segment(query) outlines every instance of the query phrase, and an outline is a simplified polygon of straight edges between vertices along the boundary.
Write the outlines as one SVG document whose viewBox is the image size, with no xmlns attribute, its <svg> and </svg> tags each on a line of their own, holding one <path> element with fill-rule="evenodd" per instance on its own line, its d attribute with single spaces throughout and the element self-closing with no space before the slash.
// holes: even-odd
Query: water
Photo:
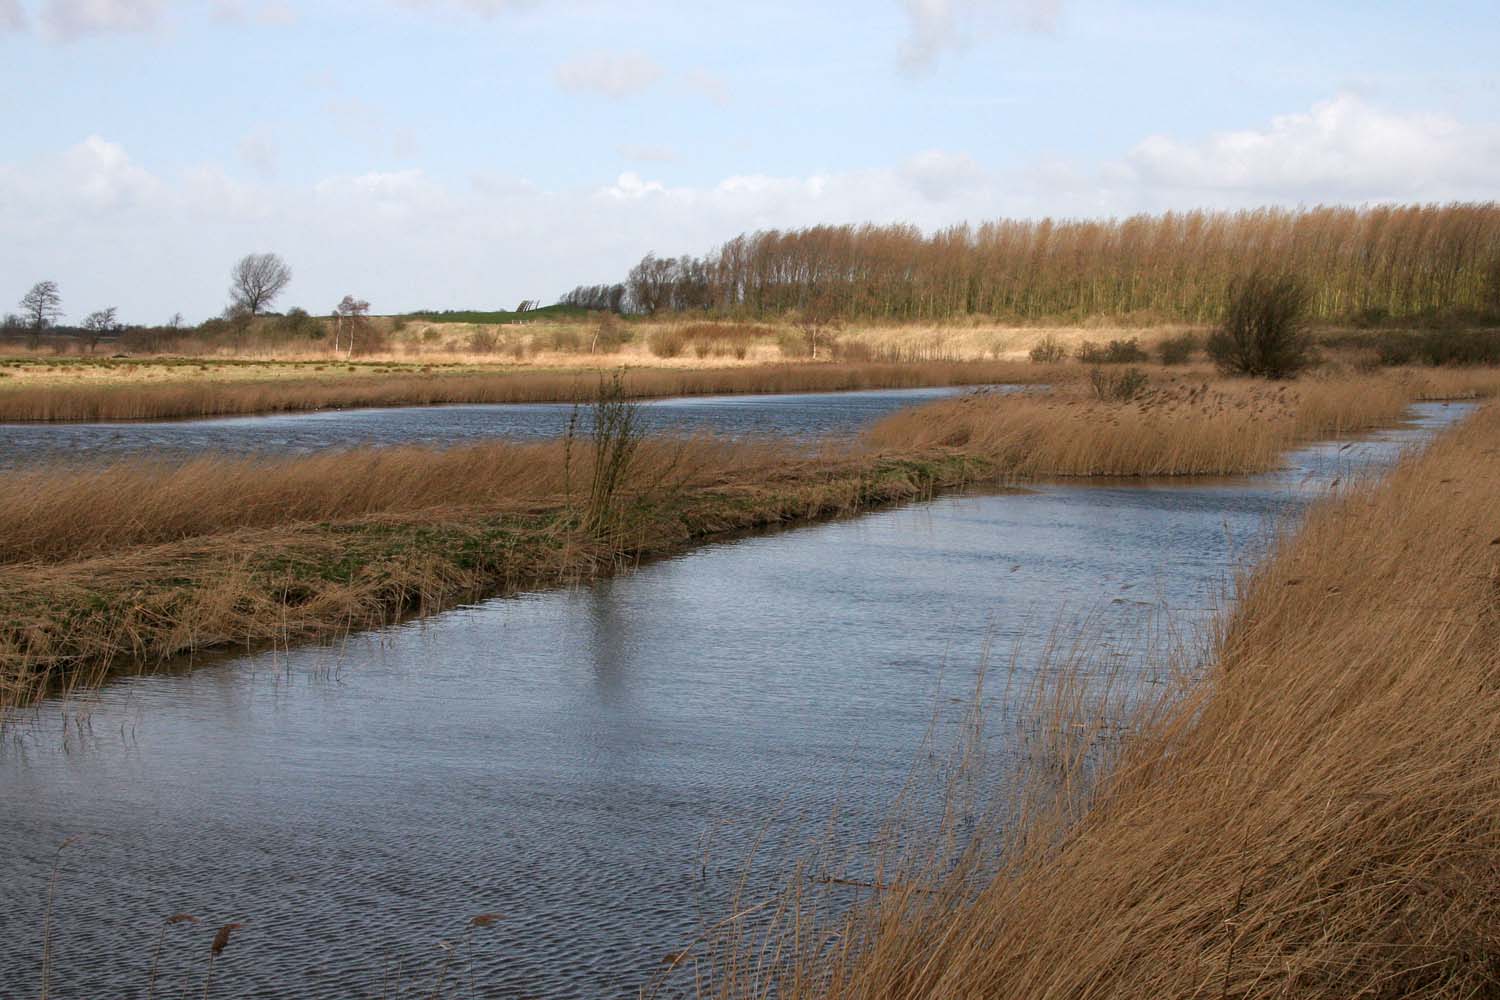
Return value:
<svg viewBox="0 0 1500 1000">
<path fill-rule="evenodd" d="M 51 460 L 116 460 L 134 456 L 177 457 L 201 454 L 304 454 L 323 449 L 379 444 L 452 445 L 497 438 L 537 439 L 561 436 L 573 411 L 572 405 L 527 403 L 378 408 L 196 420 L 119 422 L 92 424 L 0 424 L 0 469 Z M 973 386 L 818 393 L 709 396 L 652 400 L 641 403 L 642 424 L 650 431 L 707 431 L 726 436 L 768 435 L 809 439 L 852 434 L 897 409 L 970 391 Z"/>
<path fill-rule="evenodd" d="M 160 917 L 186 910 L 211 926 L 172 929 L 158 992 L 201 991 L 212 924 L 246 922 L 214 969 L 218 996 L 376 997 L 399 957 L 403 978 L 426 996 L 442 963 L 439 939 L 462 944 L 467 917 L 497 910 L 507 919 L 472 933 L 470 968 L 478 997 L 627 997 L 706 922 L 724 916 L 750 843 L 769 832 L 753 874 L 761 887 L 838 806 L 845 837 L 868 835 L 907 773 L 938 707 L 941 743 L 974 682 L 985 641 L 1026 665 L 1063 607 L 1127 636 L 1165 606 L 1188 624 L 1207 617 L 1231 567 L 1255 553 L 1271 525 L 1323 493 L 1332 479 L 1381 465 L 1467 408 L 1419 406 L 1416 424 L 1352 444 L 1299 450 L 1283 472 L 1237 481 L 1042 486 L 1030 494 L 959 497 L 708 547 L 581 589 L 499 600 L 357 638 L 341 647 L 229 658 L 190 673 L 120 681 L 70 707 L 52 703 L 14 719 L 0 763 L 0 997 L 37 995 L 45 890 L 58 843 L 70 836 L 55 901 L 53 997 L 142 996 Z"/>
</svg>

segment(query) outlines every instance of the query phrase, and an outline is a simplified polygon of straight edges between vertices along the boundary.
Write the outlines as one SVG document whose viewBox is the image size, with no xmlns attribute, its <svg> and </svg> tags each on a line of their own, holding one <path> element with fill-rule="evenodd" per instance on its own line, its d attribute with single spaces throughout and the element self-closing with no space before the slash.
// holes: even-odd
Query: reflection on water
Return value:
<svg viewBox="0 0 1500 1000">
<path fill-rule="evenodd" d="M 561 436 L 574 409 L 568 404 L 481 404 L 421 407 L 379 408 L 193 420 L 83 424 L 0 424 L 0 469 L 49 460 L 113 459 L 146 454 L 159 457 L 205 454 L 304 454 L 319 450 L 375 444 L 453 445 L 498 438 L 533 439 Z M 897 409 L 962 393 L 972 386 L 820 393 L 686 397 L 641 402 L 642 423 L 648 431 L 707 431 L 726 436 L 766 435 L 811 438 L 851 434 Z"/>
<path fill-rule="evenodd" d="M 1061 609 L 1092 612 L 1125 634 L 1160 606 L 1201 621 L 1234 561 L 1252 554 L 1270 522 L 1319 495 L 1334 476 L 1383 461 L 1463 408 L 1422 407 L 1422 423 L 1351 447 L 1310 447 L 1284 472 L 1237 482 L 1043 486 L 1030 495 L 959 497 L 697 550 L 585 588 L 497 601 L 357 638 L 342 647 L 238 658 L 187 674 L 120 681 L 72 708 L 82 722 L 54 703 L 16 719 L 0 759 L 0 981 L 3 995 L 36 995 L 47 879 L 58 842 L 73 834 L 56 895 L 54 997 L 142 996 L 159 918 L 178 911 L 248 925 L 217 963 L 214 981 L 235 997 L 378 997 L 386 975 L 431 992 L 444 940 L 462 942 L 466 917 L 498 910 L 508 918 L 469 941 L 476 996 L 629 997 L 665 954 L 724 913 L 749 846 L 766 829 L 755 877 L 768 880 L 838 805 L 846 835 L 868 834 L 906 774 L 935 708 L 970 690 L 985 638 L 1025 666 Z M 209 929 L 173 929 L 163 966 L 160 995 L 201 988 Z"/>
</svg>

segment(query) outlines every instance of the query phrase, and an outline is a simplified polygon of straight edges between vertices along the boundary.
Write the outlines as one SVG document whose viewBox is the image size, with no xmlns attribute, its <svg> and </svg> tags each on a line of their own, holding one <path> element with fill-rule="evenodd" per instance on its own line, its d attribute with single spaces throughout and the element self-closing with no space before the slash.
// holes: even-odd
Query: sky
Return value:
<svg viewBox="0 0 1500 1000">
<path fill-rule="evenodd" d="M 618 281 L 645 254 L 703 253 L 740 232 L 828 223 L 905 222 L 929 229 L 1002 217 L 1110 217 L 1177 209 L 1500 198 L 1500 16 L 1492 0 L 1233 2 L 1169 0 L 826 0 L 358 0 L 0 0 L 0 311 L 42 278 L 58 281 L 68 320 L 114 305 L 125 322 L 199 321 L 224 309 L 231 265 L 246 252 L 279 252 L 295 275 L 280 305 L 327 313 L 345 293 L 369 300 L 378 314 L 429 308 L 512 308 L 523 299 L 553 300 L 575 285 Z"/>
</svg>

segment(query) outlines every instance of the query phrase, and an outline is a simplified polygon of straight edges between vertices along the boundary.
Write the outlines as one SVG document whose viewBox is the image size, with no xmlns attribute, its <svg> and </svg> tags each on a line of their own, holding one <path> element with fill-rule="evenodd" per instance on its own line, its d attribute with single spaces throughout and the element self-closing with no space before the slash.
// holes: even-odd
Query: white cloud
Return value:
<svg viewBox="0 0 1500 1000">
<path fill-rule="evenodd" d="M 1032 32 L 1050 32 L 1056 29 L 1062 13 L 1062 0 L 901 0 L 909 22 L 909 34 L 901 52 L 902 64 L 908 71 L 919 72 L 929 69 L 943 50 L 963 47 L 974 36 L 987 30 L 999 29 Z"/>
<path fill-rule="evenodd" d="M 0 0 L 0 32 L 17 31 L 25 30 L 27 26 L 27 21 L 24 10 L 21 8 L 19 0 Z"/>
<path fill-rule="evenodd" d="M 482 16 L 491 17 L 506 11 L 532 6 L 535 0 L 394 0 L 401 6 L 416 9 L 453 6 Z"/>
<path fill-rule="evenodd" d="M 656 83 L 663 74 L 661 67 L 642 53 L 597 51 L 580 56 L 557 67 L 555 74 L 556 83 L 565 90 L 576 93 L 593 93 L 612 98 L 621 98 L 641 92 Z"/>
<path fill-rule="evenodd" d="M 933 201 L 946 201 L 975 189 L 987 181 L 986 173 L 969 154 L 952 154 L 937 149 L 921 153 L 907 161 L 901 168 L 901 175 L 926 198 Z"/>
<path fill-rule="evenodd" d="M 1266 128 L 1217 133 L 1202 141 L 1184 141 L 1157 134 L 1142 141 L 1125 157 L 1124 166 L 1142 187 L 1199 195 L 1216 201 L 1222 197 L 1317 201 L 1421 198 L 1484 197 L 1500 179 L 1500 131 L 1494 128 L 1468 128 L 1447 115 L 1420 113 L 1403 114 L 1379 109 L 1348 93 L 1314 105 L 1308 112 L 1275 116 Z"/>
<path fill-rule="evenodd" d="M 68 151 L 63 157 L 60 178 L 77 198 L 94 209 L 131 209 L 147 203 L 159 193 L 161 183 L 145 169 L 132 161 L 122 146 L 94 135 Z"/>
<path fill-rule="evenodd" d="M 48 35 L 61 40 L 70 40 L 91 35 L 150 30 L 158 25 L 164 12 L 165 0 L 48 0 L 41 9 L 40 20 Z"/>
<path fill-rule="evenodd" d="M 232 24 L 250 21 L 264 25 L 283 26 L 295 24 L 298 19 L 297 12 L 290 4 L 274 0 L 258 3 L 248 3 L 243 0 L 213 0 L 210 6 L 210 16 L 217 21 Z"/>
</svg>

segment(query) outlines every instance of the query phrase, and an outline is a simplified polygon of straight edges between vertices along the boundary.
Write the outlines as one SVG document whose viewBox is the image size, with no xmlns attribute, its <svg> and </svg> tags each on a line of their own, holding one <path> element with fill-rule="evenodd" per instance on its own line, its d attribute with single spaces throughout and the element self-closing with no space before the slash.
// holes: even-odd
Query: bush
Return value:
<svg viewBox="0 0 1500 1000">
<path fill-rule="evenodd" d="M 487 354 L 492 353 L 498 348 L 500 341 L 499 335 L 495 330 L 486 328 L 477 328 L 470 333 L 468 339 L 468 348 L 470 352 L 478 354 Z"/>
<path fill-rule="evenodd" d="M 1139 369 L 1133 367 L 1119 373 L 1111 373 L 1099 368 L 1092 369 L 1090 373 L 1090 382 L 1097 399 L 1108 402 L 1127 402 L 1140 396 L 1149 387 L 1149 377 Z"/>
<path fill-rule="evenodd" d="M 578 331 L 568 328 L 553 330 L 546 338 L 546 342 L 551 349 L 558 352 L 571 353 L 579 352 L 582 343 L 582 339 Z"/>
<path fill-rule="evenodd" d="M 811 346 L 806 337 L 798 330 L 782 330 L 777 335 L 777 341 L 780 352 L 784 357 L 795 358 L 805 358 L 811 354 Z"/>
<path fill-rule="evenodd" d="M 1176 365 L 1188 362 L 1199 349 L 1200 345 L 1198 337 L 1190 332 L 1164 338 L 1158 345 L 1157 349 L 1160 360 L 1163 365 Z"/>
<path fill-rule="evenodd" d="M 628 339 L 629 333 L 613 312 L 606 312 L 601 314 L 597 328 L 591 340 L 590 352 L 611 353 L 619 350 Z"/>
<path fill-rule="evenodd" d="M 1112 340 L 1102 347 L 1090 341 L 1084 341 L 1079 345 L 1076 355 L 1079 361 L 1088 364 L 1124 364 L 1139 363 L 1148 360 L 1148 356 L 1135 337 L 1127 340 Z"/>
<path fill-rule="evenodd" d="M 659 329 L 651 332 L 647 338 L 647 346 L 650 353 L 657 357 L 666 358 L 675 358 L 681 355 L 687 344 L 687 339 L 680 331 L 673 329 Z"/>
<path fill-rule="evenodd" d="M 1305 326 L 1307 294 L 1303 286 L 1290 275 L 1257 272 L 1235 282 L 1231 289 L 1224 322 L 1208 339 L 1206 346 L 1209 355 L 1225 373 L 1276 379 L 1293 377 L 1314 361 L 1313 346 Z"/>
<path fill-rule="evenodd" d="M 1037 364 L 1057 364 L 1065 360 L 1067 356 L 1066 348 L 1055 336 L 1047 335 L 1032 348 L 1029 353 L 1030 360 Z M 992 356 L 998 357 L 998 348 L 992 350 Z"/>
<path fill-rule="evenodd" d="M 837 360 L 850 363 L 868 363 L 875 360 L 875 352 L 869 344 L 862 341 L 847 341 L 845 342 L 835 342 L 832 346 L 832 356 Z"/>
</svg>

